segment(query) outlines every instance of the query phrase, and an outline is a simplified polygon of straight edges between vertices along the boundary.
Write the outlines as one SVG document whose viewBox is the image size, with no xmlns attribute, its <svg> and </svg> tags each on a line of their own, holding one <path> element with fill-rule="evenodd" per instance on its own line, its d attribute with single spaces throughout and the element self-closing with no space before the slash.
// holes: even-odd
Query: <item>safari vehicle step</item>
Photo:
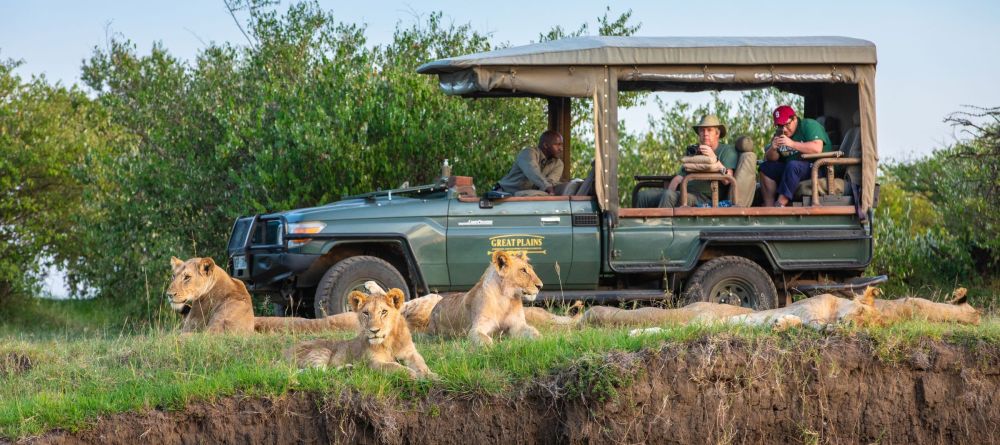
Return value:
<svg viewBox="0 0 1000 445">
<path fill-rule="evenodd" d="M 796 292 L 811 296 L 823 293 L 844 292 L 859 294 L 863 292 L 867 287 L 880 285 L 888 281 L 888 276 L 884 275 L 880 275 L 872 277 L 859 277 L 848 280 L 845 282 L 812 283 L 792 284 L 791 289 Z"/>
</svg>

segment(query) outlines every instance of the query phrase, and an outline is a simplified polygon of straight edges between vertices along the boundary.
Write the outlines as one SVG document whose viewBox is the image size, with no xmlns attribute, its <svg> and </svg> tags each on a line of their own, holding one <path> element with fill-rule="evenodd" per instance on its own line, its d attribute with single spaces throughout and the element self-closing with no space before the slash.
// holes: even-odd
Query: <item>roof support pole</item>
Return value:
<svg viewBox="0 0 1000 445">
<path fill-rule="evenodd" d="M 572 123 L 571 108 L 571 98 L 565 97 L 550 97 L 548 100 L 548 129 L 557 131 L 562 134 L 564 142 L 562 157 L 564 168 L 561 177 L 562 182 L 568 181 L 571 177 L 571 127 Z"/>
</svg>

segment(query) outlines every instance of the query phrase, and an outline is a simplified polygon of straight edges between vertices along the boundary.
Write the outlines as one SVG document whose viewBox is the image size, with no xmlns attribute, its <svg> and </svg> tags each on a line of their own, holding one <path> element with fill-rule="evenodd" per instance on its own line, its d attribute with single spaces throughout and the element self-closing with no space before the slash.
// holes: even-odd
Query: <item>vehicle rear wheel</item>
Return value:
<svg viewBox="0 0 1000 445">
<path fill-rule="evenodd" d="M 389 263 L 379 258 L 371 256 L 353 256 L 345 259 L 337 263 L 327 271 L 321 279 L 316 290 L 314 305 L 315 314 L 317 318 L 350 311 L 347 296 L 354 290 L 365 291 L 364 283 L 369 280 L 374 281 L 384 289 L 398 288 L 402 290 L 406 299 L 409 300 L 410 296 L 407 284 L 402 275 Z"/>
<path fill-rule="evenodd" d="M 771 309 L 777 306 L 777 292 L 772 280 L 765 270 L 756 263 L 746 258 L 735 256 L 726 256 L 713 259 L 701 265 L 688 281 L 685 293 L 685 299 L 687 303 L 702 301 L 729 304 L 760 310 Z"/>
</svg>

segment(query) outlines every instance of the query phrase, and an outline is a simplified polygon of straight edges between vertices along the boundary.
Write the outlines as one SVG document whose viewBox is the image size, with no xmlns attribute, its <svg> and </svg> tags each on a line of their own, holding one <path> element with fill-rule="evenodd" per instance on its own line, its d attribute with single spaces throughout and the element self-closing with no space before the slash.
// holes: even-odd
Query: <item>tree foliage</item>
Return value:
<svg viewBox="0 0 1000 445">
<path fill-rule="evenodd" d="M 1000 108 L 973 108 L 969 111 L 954 113 L 945 119 L 961 130 L 964 137 L 951 145 L 934 151 L 928 156 L 911 162 L 883 164 L 882 203 L 878 209 L 877 220 L 882 221 L 876 234 L 879 250 L 875 264 L 878 271 L 887 273 L 912 285 L 922 285 L 941 281 L 963 283 L 1000 278 L 1000 196 Z"/>
<path fill-rule="evenodd" d="M 26 81 L 12 72 L 20 64 L 13 61 L 0 62 L 0 250 L 0 304 L 8 297 L 34 289 L 41 268 L 53 263 L 58 264 L 87 254 L 76 241 L 81 228 L 76 222 L 95 211 L 87 202 L 86 187 L 91 184 L 95 157 L 100 155 L 107 142 L 121 137 L 102 109 L 90 101 L 80 90 L 49 85 L 42 76 Z"/>
</svg>

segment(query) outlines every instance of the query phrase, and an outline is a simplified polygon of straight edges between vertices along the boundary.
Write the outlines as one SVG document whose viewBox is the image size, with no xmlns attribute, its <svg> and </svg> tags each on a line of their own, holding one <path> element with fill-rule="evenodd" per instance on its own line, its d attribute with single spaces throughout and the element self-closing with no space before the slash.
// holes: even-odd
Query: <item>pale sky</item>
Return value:
<svg viewBox="0 0 1000 445">
<path fill-rule="evenodd" d="M 370 44 L 390 42 L 396 23 L 410 24 L 430 11 L 443 11 L 447 20 L 492 34 L 494 41 L 515 45 L 528 44 L 556 24 L 570 31 L 587 21 L 593 31 L 595 19 L 610 5 L 613 15 L 632 9 L 634 22 L 641 22 L 640 36 L 705 36 L 839 35 L 870 40 L 876 43 L 879 61 L 876 82 L 879 144 L 882 158 L 906 159 L 924 154 L 955 139 L 955 131 L 941 120 L 964 105 L 1000 106 L 1000 0 L 969 0 L 888 2 L 856 0 L 776 3 L 718 0 L 710 2 L 681 1 L 506 1 L 500 2 L 452 1 L 418 2 L 369 0 L 344 2 L 322 1 L 321 5 L 341 21 L 366 24 Z M 0 0 L 0 58 L 22 59 L 25 63 L 17 72 L 24 76 L 44 73 L 50 82 L 59 81 L 66 85 L 79 81 L 81 61 L 89 56 L 95 46 L 104 46 L 110 33 L 133 40 L 144 53 L 158 40 L 174 55 L 189 60 L 210 42 L 246 43 L 221 0 L 127 1 L 28 1 Z M 644 109 L 622 114 L 629 128 L 645 128 Z M 285 0 L 279 8 L 284 11 L 289 3 Z"/>
</svg>

